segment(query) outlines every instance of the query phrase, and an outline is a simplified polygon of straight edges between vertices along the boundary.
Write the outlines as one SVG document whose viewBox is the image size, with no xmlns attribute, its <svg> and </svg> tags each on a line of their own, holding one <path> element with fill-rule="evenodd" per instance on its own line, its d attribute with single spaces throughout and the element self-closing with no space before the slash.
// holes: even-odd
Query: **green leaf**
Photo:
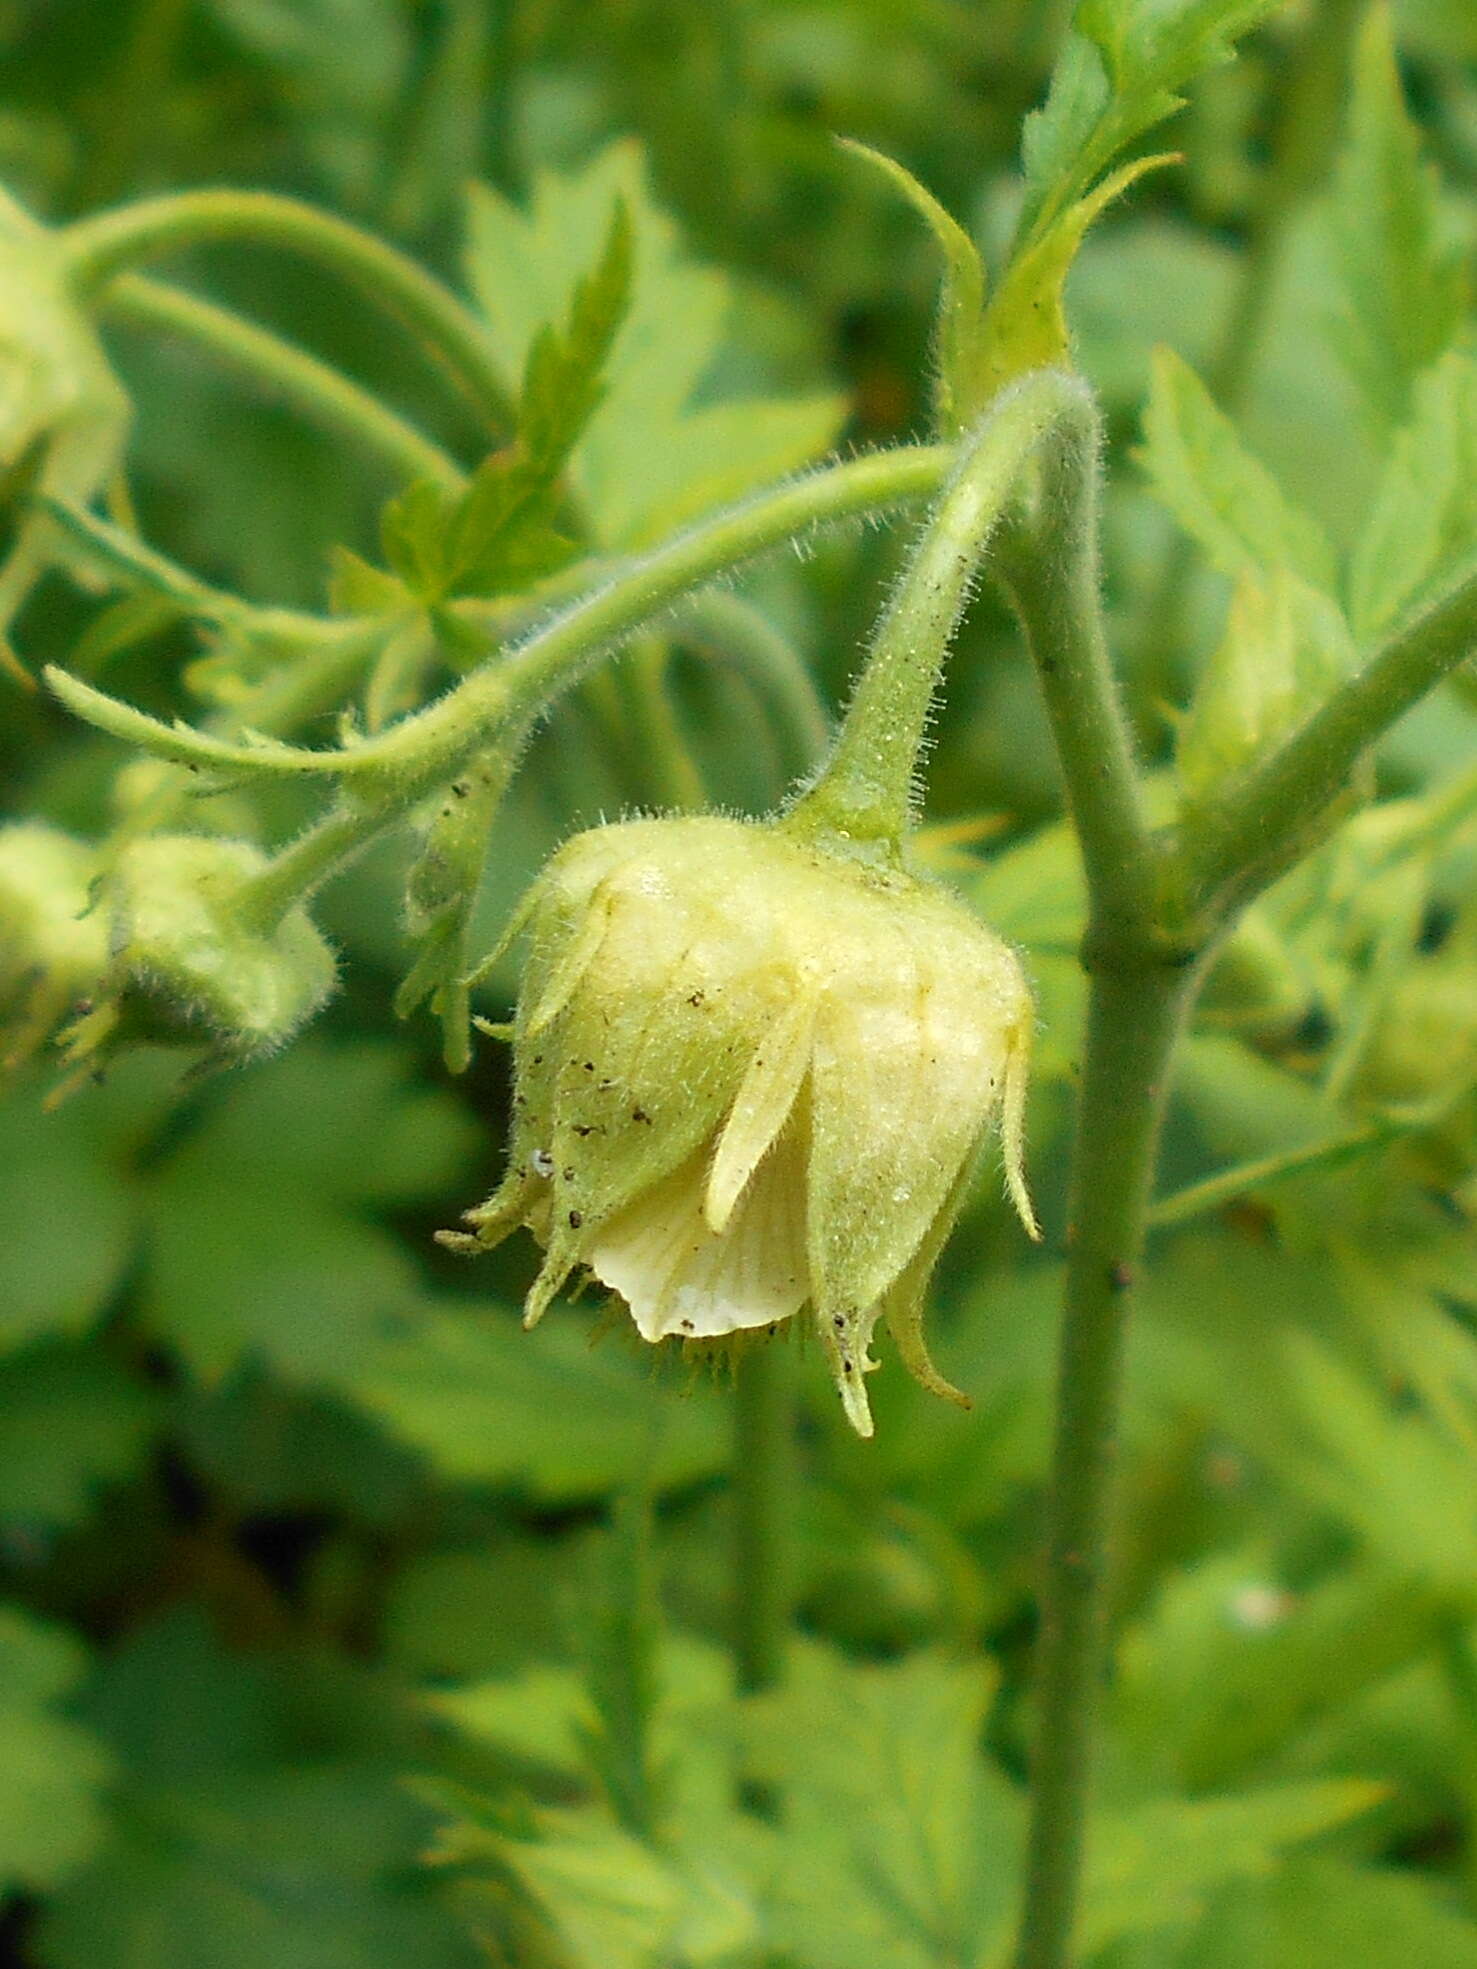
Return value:
<svg viewBox="0 0 1477 1969">
<path fill-rule="evenodd" d="M 40 1958 L 57 1969 L 131 1969 L 143 1962 L 197 1964 L 203 1969 L 359 1969 L 363 1963 L 410 1961 L 435 1969 L 476 1969 L 477 1951 L 416 1866 L 431 1830 L 430 1814 L 409 1796 L 402 1771 L 418 1752 L 414 1716 L 392 1686 L 338 1661 L 304 1652 L 254 1657 L 219 1647 L 199 1614 L 187 1611 L 134 1631 L 102 1666 L 81 1702 L 86 1720 L 116 1751 L 118 1808 L 106 1843 L 51 1898 L 36 1942 Z"/>
<path fill-rule="evenodd" d="M 369 1220 L 368 1207 L 401 1204 L 450 1190 L 474 1138 L 472 1126 L 446 1094 L 407 1091 L 405 1057 L 382 1043 L 335 1047 L 305 1044 L 241 1082 L 160 1170 L 152 1190 L 143 1297 L 146 1318 L 206 1380 L 219 1379 L 245 1358 L 264 1360 L 288 1380 L 342 1388 L 371 1340 L 413 1317 L 421 1289 L 407 1246 Z"/>
<path fill-rule="evenodd" d="M 578 1320 L 549 1318 L 534 1335 L 525 1333 L 509 1309 L 471 1303 L 453 1312 L 430 1312 L 344 1366 L 343 1385 L 400 1440 L 422 1451 L 450 1482 L 511 1485 L 555 1501 L 594 1497 L 643 1470 L 656 1485 L 687 1483 L 721 1468 L 726 1452 L 722 1418 L 714 1398 L 694 1389 L 683 1400 L 657 1367 L 632 1360 L 613 1337 L 593 1353 Z"/>
<path fill-rule="evenodd" d="M 935 318 L 933 399 L 935 428 L 944 435 L 957 434 L 969 420 L 975 405 L 972 373 L 985 303 L 986 275 L 983 262 L 972 238 L 925 187 L 895 160 L 857 141 L 842 139 L 843 148 L 871 164 L 889 178 L 926 221 L 944 256 L 944 276 Z"/>
<path fill-rule="evenodd" d="M 1321 1721 L 1344 1716 L 1360 1695 L 1427 1654 L 1440 1631 L 1441 1607 L 1431 1594 L 1413 1589 L 1409 1578 L 1373 1562 L 1356 1562 L 1293 1590 L 1276 1560 L 1259 1547 L 1217 1553 L 1163 1579 L 1153 1603 L 1124 1635 L 1117 1654 L 1111 1714 L 1114 1739 L 1137 1771 L 1157 1784 L 1197 1791 L 1253 1780 Z"/>
<path fill-rule="evenodd" d="M 102 1793 L 111 1775 L 111 1761 L 92 1733 L 59 1713 L 56 1704 L 78 1679 L 87 1658 L 80 1644 L 60 1630 L 35 1621 L 11 1607 L 0 1606 L 0 1740 L 5 1747 L 0 1763 L 0 1889 L 48 1889 L 56 1886 L 89 1857 L 103 1836 Z"/>
<path fill-rule="evenodd" d="M 1145 415 L 1143 448 L 1138 454 L 1158 498 L 1222 573 L 1234 578 L 1284 567 L 1314 587 L 1333 592 L 1335 576 L 1334 554 L 1316 521 L 1290 501 L 1264 466 L 1246 449 L 1234 425 L 1216 406 L 1198 377 L 1171 349 L 1155 351 L 1150 398 Z"/>
<path fill-rule="evenodd" d="M 1461 249 L 1447 234 L 1437 176 L 1422 159 L 1420 135 L 1407 110 L 1399 77 L 1388 7 L 1372 6 L 1357 45 L 1350 124 L 1336 175 L 1332 212 L 1335 281 L 1340 292 L 1335 327 L 1339 351 L 1375 422 L 1388 428 L 1409 416 L 1414 380 L 1456 339 L 1463 317 L 1467 288 Z"/>
<path fill-rule="evenodd" d="M 1021 1809 L 1009 1784 L 979 1755 L 979 1735 L 995 1682 L 990 1664 L 917 1653 L 892 1666 L 862 1666 L 814 1646 L 798 1654 L 787 1691 L 756 1706 L 758 1769 L 769 1769 L 786 1796 L 782 1875 L 776 1883 L 778 1934 L 797 1959 L 818 1969 L 857 1969 L 883 1962 L 907 1969 L 992 1959 L 984 1944 L 1001 1940 L 1011 1912 L 1013 1875 L 1019 1850 Z"/>
<path fill-rule="evenodd" d="M 223 1775 L 180 1790 L 147 1790 L 93 1865 L 73 1878 L 51 1903 L 41 1935 L 46 1961 L 57 1969 L 129 1969 L 144 1961 L 197 1964 L 204 1969 L 352 1969 L 369 1962 L 415 1962 L 419 1969 L 477 1969 L 480 1953 L 425 1885 L 405 1878 L 430 1827 L 427 1813 L 406 1796 L 391 1770 L 347 1766 Z"/>
<path fill-rule="evenodd" d="M 1392 628 L 1401 615 L 1432 598 L 1477 550 L 1477 361 L 1465 353 L 1452 352 L 1414 379 L 1409 420 L 1394 436 L 1363 532 L 1355 546 L 1350 569 L 1350 617 L 1360 642 L 1369 642 Z"/>
<path fill-rule="evenodd" d="M 604 374 L 615 339 L 630 310 L 633 266 L 633 239 L 629 209 L 623 196 L 616 196 L 603 254 L 592 272 L 575 283 L 563 331 L 546 323 L 532 339 L 525 361 L 519 412 L 519 441 L 530 465 L 551 479 L 561 471 L 605 393 Z"/>
<path fill-rule="evenodd" d="M 547 322 L 567 319 L 577 283 L 599 254 L 612 208 L 618 199 L 630 215 L 633 249 L 629 311 L 616 336 L 605 375 L 605 394 L 573 452 L 571 482 L 595 543 L 607 549 L 646 545 L 700 511 L 799 467 L 833 442 L 845 409 L 835 396 L 694 402 L 723 345 L 736 298 L 727 277 L 686 260 L 671 223 L 652 201 L 640 148 L 623 142 L 603 151 L 577 174 L 539 176 L 527 214 L 488 186 L 473 187 L 467 273 L 509 384 L 525 373 L 536 337 Z"/>
<path fill-rule="evenodd" d="M 1038 238 L 1091 186 L 1122 149 L 1183 106 L 1183 88 L 1205 70 L 1230 57 L 1235 40 L 1266 18 L 1281 0 L 1080 0 L 1042 108 L 1026 119 L 1022 149 L 1027 192 L 1016 238 Z"/>
<path fill-rule="evenodd" d="M 78 1524 L 90 1513 L 99 1487 L 134 1474 L 151 1442 L 161 1407 L 157 1394 L 126 1372 L 102 1348 L 46 1340 L 0 1359 L 0 1521 L 26 1533 Z"/>
<path fill-rule="evenodd" d="M 1423 1870 L 1359 1867 L 1330 1858 L 1299 1857 L 1265 1880 L 1247 1883 L 1219 1899 L 1182 1960 L 1181 1969 L 1310 1969 L 1313 1964 L 1338 1964 L 1340 1969 L 1465 1969 L 1477 1956 L 1477 1926 L 1457 1905 L 1445 1883 Z"/>
<path fill-rule="evenodd" d="M 129 1182 L 94 1132 L 89 1116 L 75 1104 L 53 1115 L 41 1112 L 33 1091 L 23 1090 L 0 1109 L 0 1336 L 0 1351 L 48 1332 L 81 1330 L 100 1312 L 122 1276 L 134 1243 L 136 1204 Z"/>
<path fill-rule="evenodd" d="M 1084 1889 L 1081 1947 L 1087 1955 L 1121 1936 L 1189 1922 L 1201 1912 L 1210 1894 L 1227 1883 L 1271 1872 L 1280 1850 L 1303 1843 L 1365 1812 L 1383 1795 L 1383 1787 L 1356 1778 L 1272 1786 L 1258 1790 L 1197 1799 L 1158 1799 L 1127 1812 L 1105 1812 L 1090 1839 Z"/>
<path fill-rule="evenodd" d="M 1233 593 L 1224 637 L 1205 665 L 1176 741 L 1176 767 L 1181 787 L 1191 800 L 1202 800 L 1256 760 L 1309 715 L 1356 666 L 1356 649 L 1337 604 L 1280 565 L 1263 575 L 1244 569 Z"/>
</svg>

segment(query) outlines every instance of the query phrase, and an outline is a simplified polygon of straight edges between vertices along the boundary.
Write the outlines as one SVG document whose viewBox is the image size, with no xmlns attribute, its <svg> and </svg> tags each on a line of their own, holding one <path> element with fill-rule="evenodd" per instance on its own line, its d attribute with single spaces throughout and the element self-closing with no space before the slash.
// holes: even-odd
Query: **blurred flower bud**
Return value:
<svg viewBox="0 0 1477 1969">
<path fill-rule="evenodd" d="M 0 190 L 0 512 L 22 491 L 35 491 L 70 503 L 85 504 L 112 473 L 121 456 L 129 417 L 129 401 L 114 374 L 90 319 L 68 289 L 58 240 Z M 21 524 L 0 567 L 0 628 L 14 614 L 41 565 L 37 528 L 45 519 L 27 519 Z"/>
<path fill-rule="evenodd" d="M 106 915 L 93 907 L 92 888 L 98 867 L 94 849 L 66 834 L 38 821 L 0 827 L 0 1075 L 24 1062 L 50 1035 L 67 1011 L 94 990 L 108 962 Z"/>
<path fill-rule="evenodd" d="M 72 1027 L 67 1039 L 70 1057 L 83 1060 L 128 1043 L 205 1043 L 220 1057 L 238 1061 L 266 1054 L 284 1043 L 328 999 L 336 979 L 333 953 L 300 905 L 265 927 L 252 908 L 251 881 L 266 865 L 266 856 L 251 844 L 202 836 L 161 834 L 142 837 L 124 846 L 110 866 L 104 891 L 110 926 L 110 961 L 98 1004 Z"/>
<path fill-rule="evenodd" d="M 623 1298 L 643 1339 L 704 1341 L 781 1324 L 809 1305 L 848 1417 L 862 1436 L 873 1430 L 864 1381 L 874 1327 L 884 1318 L 906 1365 L 926 1387 L 963 1402 L 932 1366 L 921 1332 L 923 1294 L 992 1119 L 1001 1116 L 1007 1185 L 1025 1224 L 1037 1233 L 1022 1172 L 1023 1104 L 1034 1013 L 1015 955 L 945 890 L 900 871 L 843 858 L 781 827 L 705 817 L 610 825 L 576 837 L 550 861 L 527 904 L 531 943 L 515 1029 L 515 1110 L 509 1167 L 501 1187 L 448 1242 L 476 1250 L 527 1224 L 547 1253 L 525 1311 L 531 1326 L 577 1267 L 585 1267 Z"/>
</svg>

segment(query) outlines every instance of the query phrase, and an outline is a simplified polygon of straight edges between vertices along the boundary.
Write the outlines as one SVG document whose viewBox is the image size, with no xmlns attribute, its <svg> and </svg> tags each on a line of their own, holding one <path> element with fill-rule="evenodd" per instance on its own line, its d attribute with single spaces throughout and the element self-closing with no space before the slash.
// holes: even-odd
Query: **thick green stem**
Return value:
<svg viewBox="0 0 1477 1969">
<path fill-rule="evenodd" d="M 453 490 L 465 484 L 465 476 L 448 454 L 367 390 L 294 343 L 211 302 L 143 276 L 126 275 L 110 285 L 102 300 L 108 315 L 132 327 L 164 331 L 192 341 L 332 435 L 341 436 L 374 452 L 406 478 L 431 478 Z"/>
<path fill-rule="evenodd" d="M 961 447 L 957 464 L 882 617 L 833 752 L 815 785 L 792 809 L 791 824 L 802 829 L 817 827 L 853 842 L 896 848 L 914 816 L 917 770 L 944 661 L 986 546 L 999 523 L 1026 462 L 1055 432 L 1091 406 L 1080 383 L 1061 371 L 1036 372 L 998 399 Z"/>
<path fill-rule="evenodd" d="M 1104 943 L 1140 944 L 1151 937 L 1159 900 L 1158 855 L 1144 813 L 1130 736 L 1108 652 L 1101 607 L 1098 533 L 1100 424 L 1086 387 L 1080 385 L 1053 443 L 1043 447 L 1035 512 L 1002 543 L 1002 569 L 1036 666 L 1094 907 L 1091 947 L 1101 954 Z"/>
<path fill-rule="evenodd" d="M 1341 791 L 1363 755 L 1400 716 L 1477 649 L 1477 571 L 1473 570 L 1397 633 L 1266 758 L 1211 803 L 1188 814 L 1183 825 L 1183 850 L 1190 903 L 1221 918 L 1245 903 L 1295 859 L 1309 826 Z"/>
<path fill-rule="evenodd" d="M 301 254 L 336 271 L 398 318 L 451 373 L 485 421 L 500 429 L 509 421 L 509 393 L 487 335 L 471 310 L 446 286 L 401 252 L 341 219 L 294 199 L 270 193 L 211 189 L 166 195 L 111 210 L 72 224 L 61 236 L 73 289 L 86 299 L 124 272 L 160 256 L 219 241 L 247 240 Z"/>
<path fill-rule="evenodd" d="M 1035 1701 L 1037 1720 L 1024 1908 L 1015 1969 L 1068 1969 L 1079 1893 L 1099 1691 L 1105 1656 L 1105 1588 L 1125 1326 L 1135 1269 L 1139 1260 L 1162 1115 L 1166 1072 L 1190 990 L 1190 973 L 1145 962 L 1143 968 L 1102 969 L 1093 977 L 1074 1171 L 1068 1275 L 1059 1354 L 1055 1443 Z"/>
</svg>

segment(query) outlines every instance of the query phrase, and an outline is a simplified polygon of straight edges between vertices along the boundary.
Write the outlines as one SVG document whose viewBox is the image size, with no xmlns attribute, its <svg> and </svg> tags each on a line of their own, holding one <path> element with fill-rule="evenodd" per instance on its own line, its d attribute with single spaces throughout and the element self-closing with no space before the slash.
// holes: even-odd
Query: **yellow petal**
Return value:
<svg viewBox="0 0 1477 1969">
<path fill-rule="evenodd" d="M 673 1335 L 699 1339 L 767 1326 L 794 1316 L 809 1295 L 804 1236 L 804 1160 L 798 1129 L 786 1130 L 749 1183 L 720 1234 L 711 1230 L 704 1215 L 704 1155 L 695 1156 L 600 1228 L 584 1261 L 626 1300 L 640 1334 L 652 1343 Z"/>
</svg>

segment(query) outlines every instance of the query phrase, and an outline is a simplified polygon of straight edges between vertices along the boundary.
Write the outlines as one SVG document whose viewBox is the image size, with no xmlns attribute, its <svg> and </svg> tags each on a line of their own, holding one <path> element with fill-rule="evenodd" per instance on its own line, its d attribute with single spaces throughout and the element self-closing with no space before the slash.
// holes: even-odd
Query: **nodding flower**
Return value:
<svg viewBox="0 0 1477 1969">
<path fill-rule="evenodd" d="M 1015 954 L 947 891 L 906 871 L 863 864 L 775 825 L 708 816 L 640 821 L 596 828 L 573 839 L 549 863 L 524 906 L 530 946 L 514 1030 L 515 1096 L 509 1167 L 498 1190 L 444 1241 L 474 1252 L 527 1225 L 546 1252 L 525 1309 L 531 1327 L 578 1268 L 614 1289 L 644 1340 L 712 1341 L 792 1320 L 808 1306 L 850 1422 L 865 1437 L 873 1426 L 865 1384 L 874 1329 L 884 1321 L 905 1364 L 926 1388 L 968 1405 L 933 1367 L 921 1331 L 927 1280 L 964 1199 L 983 1143 L 998 1117 L 1007 1188 L 1029 1233 L 1039 1235 L 1023 1176 L 1023 1111 L 1034 1008 Z"/>
</svg>

